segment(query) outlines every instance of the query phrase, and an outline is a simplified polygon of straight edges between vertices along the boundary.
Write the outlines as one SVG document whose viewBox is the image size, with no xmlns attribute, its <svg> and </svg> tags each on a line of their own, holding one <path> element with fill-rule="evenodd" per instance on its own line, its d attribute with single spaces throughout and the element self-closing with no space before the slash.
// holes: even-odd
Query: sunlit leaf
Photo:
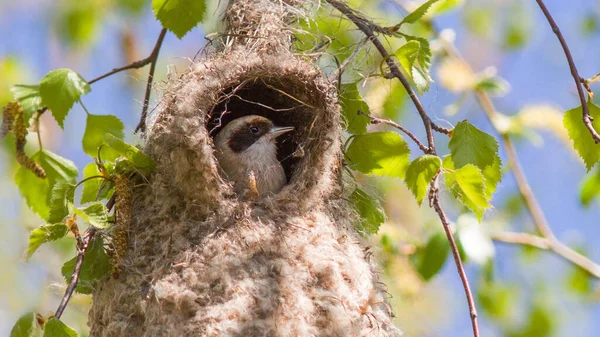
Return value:
<svg viewBox="0 0 600 337">
<path fill-rule="evenodd" d="M 385 215 L 383 210 L 377 199 L 363 191 L 363 190 L 357 187 L 350 196 L 350 201 L 360 217 L 359 225 L 357 229 L 359 233 L 364 233 L 369 235 L 377 233 L 381 224 L 385 221 Z"/>
<path fill-rule="evenodd" d="M 92 242 L 91 242 L 84 259 L 79 278 L 78 284 L 76 288 L 76 292 L 84 294 L 89 294 L 91 293 L 96 282 L 109 274 L 111 267 L 109 256 L 106 253 L 103 246 L 103 240 L 100 236 L 96 236 Z M 64 263 L 61 272 L 67 283 L 69 283 L 76 263 L 76 257 Z"/>
<path fill-rule="evenodd" d="M 57 224 L 45 225 L 41 226 L 31 231 L 29 239 L 29 244 L 27 254 L 27 258 L 30 258 L 37 249 L 43 244 L 47 242 L 54 241 L 63 238 L 67 234 L 68 230 L 67 226 L 62 223 L 55 223 Z"/>
<path fill-rule="evenodd" d="M 106 207 L 103 203 L 95 202 L 83 209 L 75 209 L 75 212 L 78 216 L 91 225 L 98 228 L 105 228 L 111 225 L 108 221 L 108 212 Z"/>
<path fill-rule="evenodd" d="M 406 172 L 405 183 L 415 196 L 419 205 L 421 204 L 425 196 L 429 184 L 438 171 L 441 165 L 441 160 L 439 157 L 431 155 L 424 155 L 417 158 L 408 165 Z"/>
<path fill-rule="evenodd" d="M 42 101 L 39 90 L 39 85 L 13 85 L 10 90 L 12 93 L 14 98 L 19 101 L 19 102 L 23 108 L 24 116 L 24 121 L 28 124 L 30 118 L 39 110 L 43 108 Z"/>
<path fill-rule="evenodd" d="M 452 137 L 448 146 L 451 152 L 452 160 L 458 169 L 468 164 L 472 164 L 483 170 L 488 166 L 492 166 L 496 160 L 499 160 L 498 151 L 498 144 L 495 138 L 477 128 L 465 120 L 457 124 L 452 133 Z"/>
<path fill-rule="evenodd" d="M 123 156 L 127 159 L 138 169 L 145 172 L 150 172 L 155 169 L 156 165 L 154 161 L 149 157 L 143 153 L 137 148 L 131 145 L 116 137 L 109 133 L 104 135 L 104 142 L 118 153 Z"/>
<path fill-rule="evenodd" d="M 74 184 L 78 173 L 77 168 L 74 163 L 51 152 L 47 151 L 40 151 L 33 155 L 32 159 L 39 163 L 45 170 L 47 177 L 45 180 L 38 177 L 26 168 L 20 167 L 17 172 L 15 177 L 15 181 L 21 193 L 21 195 L 26 201 L 29 207 L 43 219 L 48 219 L 50 214 L 51 190 L 57 182 L 62 182 Z"/>
<path fill-rule="evenodd" d="M 409 23 L 409 24 L 417 22 L 418 20 L 424 16 L 432 5 L 439 0 L 429 0 L 423 4 L 403 19 L 398 26 L 399 26 L 405 23 Z"/>
<path fill-rule="evenodd" d="M 405 174 L 406 168 L 409 162 L 409 155 L 410 151 L 406 142 L 397 133 L 389 132 L 374 132 L 355 136 L 347 150 L 346 155 L 350 162 L 352 168 L 359 171 L 367 174 L 371 174 L 402 178 Z"/>
<path fill-rule="evenodd" d="M 583 205 L 587 207 L 590 206 L 591 202 L 595 199 L 600 197 L 600 169 L 597 169 L 596 171 L 590 174 L 584 179 L 580 188 L 580 200 Z"/>
<path fill-rule="evenodd" d="M 62 127 L 65 118 L 75 102 L 79 101 L 81 95 L 88 93 L 91 89 L 88 83 L 77 73 L 69 69 L 58 69 L 50 72 L 43 77 L 40 83 L 40 94 L 42 98 L 42 103 L 48 107 L 51 111 L 58 124 Z"/>
<path fill-rule="evenodd" d="M 367 126 L 370 122 L 369 118 L 361 114 L 357 114 L 359 110 L 365 113 L 370 113 L 369 107 L 360 95 L 357 86 L 358 83 L 353 83 L 351 84 L 345 84 L 341 86 L 340 103 L 342 110 L 342 115 L 345 121 L 348 132 L 354 134 L 361 134 L 366 132 Z"/>
<path fill-rule="evenodd" d="M 47 218 L 48 222 L 53 223 L 61 222 L 69 213 L 68 208 L 68 204 L 73 202 L 74 199 L 75 185 L 73 184 L 62 182 L 58 182 L 53 186 L 51 194 L 50 205 L 50 211 L 48 219 Z"/>
<path fill-rule="evenodd" d="M 483 174 L 479 168 L 471 164 L 467 164 L 461 168 L 454 171 L 445 173 L 444 176 L 446 185 L 456 199 L 462 203 L 467 207 L 474 212 L 478 219 L 481 220 L 486 209 L 490 208 L 491 206 L 486 195 L 486 188 Z"/>
<path fill-rule="evenodd" d="M 595 144 L 594 140 L 582 120 L 582 110 L 581 106 L 565 112 L 563 120 L 564 127 L 566 128 L 576 150 L 585 163 L 588 173 L 600 159 L 600 144 Z M 600 108 L 591 102 L 588 102 L 587 104 L 590 115 L 594 120 L 592 124 L 596 131 L 600 130 Z"/>
<path fill-rule="evenodd" d="M 55 317 L 51 317 L 44 325 L 44 332 L 43 337 L 78 337 L 79 335 L 75 330 L 71 328 Z"/>
<path fill-rule="evenodd" d="M 10 337 L 36 337 L 40 335 L 40 330 L 36 323 L 35 316 L 34 312 L 28 312 L 20 317 L 17 321 L 13 327 L 11 331 Z"/>
<path fill-rule="evenodd" d="M 83 204 L 95 201 L 98 196 L 98 200 L 109 198 L 111 194 L 111 189 L 113 185 L 110 181 L 100 178 L 96 178 L 94 179 L 89 179 L 82 183 L 82 188 L 83 190 L 80 201 L 82 205 Z M 96 176 L 101 176 L 101 173 L 98 169 L 96 163 L 90 163 L 83 169 L 84 179 Z M 113 170 L 108 163 L 103 164 L 108 168 L 109 172 Z M 102 187 L 102 190 L 99 189 Z"/>
<path fill-rule="evenodd" d="M 152 8 L 156 17 L 161 23 L 164 28 L 166 28 L 172 32 L 180 39 L 184 36 L 200 22 L 201 22 L 206 11 L 206 7 L 205 0 L 152 0 Z"/>
<path fill-rule="evenodd" d="M 96 115 L 88 114 L 87 117 L 86 126 L 82 142 L 84 152 L 93 157 L 96 157 L 98 153 L 98 149 L 103 143 L 105 134 L 111 134 L 121 140 L 124 136 L 123 130 L 124 126 L 120 119 L 112 115 Z M 113 160 L 119 155 L 115 152 L 108 149 L 102 152 L 102 160 Z"/>
</svg>

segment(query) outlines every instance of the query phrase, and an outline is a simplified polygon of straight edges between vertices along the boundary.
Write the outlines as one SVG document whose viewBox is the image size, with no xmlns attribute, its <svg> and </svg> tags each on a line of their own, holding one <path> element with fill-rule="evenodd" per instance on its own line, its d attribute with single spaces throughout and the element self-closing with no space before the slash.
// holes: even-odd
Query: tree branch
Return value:
<svg viewBox="0 0 600 337">
<path fill-rule="evenodd" d="M 430 149 L 425 146 L 414 134 L 402 126 L 391 120 L 378 118 L 370 115 L 358 109 L 358 114 L 366 116 L 370 119 L 371 124 L 386 124 L 396 128 L 410 137 L 424 153 L 429 154 Z"/>
<path fill-rule="evenodd" d="M 96 227 L 90 226 L 87 230 L 85 235 L 81 240 L 77 240 L 77 257 L 76 262 L 73 273 L 71 276 L 69 284 L 61 301 L 54 315 L 56 318 L 60 319 L 71 297 L 77 286 L 79 279 L 80 274 L 84 259 L 88 249 L 89 245 L 93 240 L 96 232 Z"/>
<path fill-rule="evenodd" d="M 150 68 L 146 88 L 144 100 L 141 117 L 139 122 L 135 130 L 136 134 L 138 131 L 145 132 L 147 114 L 149 101 L 152 88 L 153 78 L 157 61 L 161 46 L 167 31 L 167 29 L 163 28 L 160 33 L 154 48 L 150 56 Z"/>
<path fill-rule="evenodd" d="M 419 146 L 424 153 L 429 154 L 436 155 L 435 146 L 433 135 L 433 130 L 447 134 L 451 131 L 438 126 L 433 123 L 407 80 L 402 73 L 381 42 L 375 35 L 372 23 L 364 19 L 344 3 L 337 0 L 327 0 L 327 2 L 342 13 L 362 31 L 374 45 L 381 55 L 389 67 L 391 74 L 401 82 L 407 92 L 418 112 L 423 122 L 427 136 L 428 147 L 427 148 L 419 141 L 414 137 L 410 137 L 422 146 Z M 476 307 L 466 274 L 463 266 L 457 246 L 452 233 L 448 219 L 439 201 L 439 192 L 437 187 L 439 174 L 431 181 L 429 198 L 430 204 L 439 216 L 447 236 L 452 251 L 459 275 L 461 279 L 468 303 L 473 332 L 474 337 L 480 337 L 479 332 Z M 398 128 L 402 131 L 403 128 Z"/>
<path fill-rule="evenodd" d="M 82 238 L 77 229 L 75 234 L 76 239 L 77 256 L 73 274 L 71 276 L 69 284 L 57 309 L 54 315 L 56 318 L 60 319 L 76 288 L 77 287 L 81 270 L 89 245 L 93 240 L 97 231 L 96 227 L 90 226 Z M 113 195 L 106 204 L 107 212 L 110 212 L 114 204 L 116 195 L 114 193 Z"/>
<path fill-rule="evenodd" d="M 565 260 L 580 267 L 595 277 L 600 278 L 600 266 L 591 261 L 586 257 L 558 241 L 527 233 L 513 232 L 498 232 L 490 235 L 494 241 L 512 244 L 523 245 L 529 246 L 544 250 L 550 250 Z"/>
<path fill-rule="evenodd" d="M 567 44 L 558 26 L 542 0 L 536 0 L 540 8 L 544 14 L 553 31 L 557 37 L 560 43 L 568 62 L 571 74 L 574 80 L 581 103 L 583 114 L 583 122 L 597 144 L 600 142 L 600 136 L 594 128 L 592 124 L 592 118 L 589 113 L 589 111 L 583 89 L 581 83 L 582 82 Z"/>
</svg>

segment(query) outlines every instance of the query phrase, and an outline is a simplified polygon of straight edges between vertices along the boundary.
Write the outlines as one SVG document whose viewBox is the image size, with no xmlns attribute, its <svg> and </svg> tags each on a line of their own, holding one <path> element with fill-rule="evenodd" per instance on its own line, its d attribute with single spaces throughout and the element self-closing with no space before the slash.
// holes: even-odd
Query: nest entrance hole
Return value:
<svg viewBox="0 0 600 337">
<path fill-rule="evenodd" d="M 216 105 L 212 109 L 208 116 L 207 128 L 213 138 L 230 122 L 237 118 L 248 115 L 259 115 L 271 119 L 276 126 L 293 126 L 295 130 L 277 138 L 278 158 L 284 168 L 289 183 L 303 156 L 302 144 L 307 140 L 308 134 L 315 117 L 316 108 L 311 105 L 310 92 L 304 83 L 298 83 L 294 80 L 254 78 L 229 87 L 222 91 Z"/>
</svg>

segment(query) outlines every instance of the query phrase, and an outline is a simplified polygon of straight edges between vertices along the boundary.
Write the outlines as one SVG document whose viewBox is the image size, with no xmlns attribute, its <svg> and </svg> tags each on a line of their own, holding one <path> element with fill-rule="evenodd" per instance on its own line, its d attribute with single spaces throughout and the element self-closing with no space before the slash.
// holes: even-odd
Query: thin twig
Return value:
<svg viewBox="0 0 600 337">
<path fill-rule="evenodd" d="M 75 266 L 73 274 L 71 275 L 70 282 L 60 303 L 54 315 L 56 318 L 60 319 L 70 299 L 78 284 L 81 269 L 83 265 L 84 259 L 90 244 L 93 240 L 96 232 L 96 227 L 90 226 L 87 230 L 82 241 L 77 246 L 77 257 Z"/>
<path fill-rule="evenodd" d="M 580 101 L 581 101 L 583 116 L 583 122 L 597 144 L 600 142 L 600 136 L 594 128 L 592 124 L 593 118 L 590 116 L 584 92 L 581 83 L 581 78 L 579 75 L 570 51 L 568 46 L 558 26 L 542 0 L 536 0 L 540 8 L 544 14 L 553 31 L 557 37 L 561 45 L 568 62 L 571 74 L 575 82 Z"/>
<path fill-rule="evenodd" d="M 93 83 L 115 74 L 125 70 L 134 69 L 138 69 L 143 67 L 149 64 L 156 59 L 157 55 L 155 57 L 154 53 L 159 54 L 156 51 L 156 45 L 153 50 L 149 56 L 141 60 L 136 61 L 128 65 L 118 68 L 116 68 L 111 71 L 97 77 L 87 82 L 92 85 Z M 164 37 L 164 33 L 166 33 L 166 29 L 163 29 L 159 37 L 161 44 Z"/>
<path fill-rule="evenodd" d="M 498 232 L 490 235 L 494 241 L 512 244 L 523 245 L 529 246 L 544 250 L 550 250 L 565 260 L 578 266 L 597 278 L 600 278 L 600 266 L 592 262 L 586 257 L 569 247 L 558 241 L 527 233 L 515 232 Z"/>
<path fill-rule="evenodd" d="M 427 136 L 428 147 L 425 152 L 436 156 L 435 145 L 433 135 L 433 130 L 449 134 L 450 130 L 436 126 L 431 120 L 409 83 L 400 70 L 383 45 L 375 35 L 370 21 L 364 20 L 360 14 L 352 10 L 345 4 L 337 0 L 327 0 L 327 2 L 341 12 L 361 30 L 375 46 L 389 67 L 391 74 L 401 82 L 419 113 L 424 125 Z M 430 204 L 438 214 L 448 238 L 455 261 L 459 275 L 461 279 L 468 303 L 473 332 L 474 337 L 480 337 L 478 325 L 476 307 L 466 274 L 464 269 L 456 243 L 450 229 L 448 219 L 439 202 L 439 192 L 437 187 L 438 175 L 431 181 L 430 194 Z"/>
<path fill-rule="evenodd" d="M 138 131 L 145 132 L 147 114 L 150 96 L 152 89 L 153 78 L 157 61 L 161 46 L 167 31 L 167 29 L 163 28 L 160 33 L 154 48 L 150 56 L 150 68 L 146 87 L 144 100 L 141 117 L 139 122 L 135 130 L 136 134 Z"/>
<path fill-rule="evenodd" d="M 414 134 L 402 126 L 398 124 L 391 120 L 378 118 L 370 115 L 358 109 L 358 114 L 366 116 L 370 119 L 371 124 L 386 124 L 396 128 L 410 137 L 424 153 L 429 153 L 430 149 L 425 146 Z"/>
<path fill-rule="evenodd" d="M 437 189 L 438 175 L 432 180 L 430 189 L 436 192 L 432 193 L 433 197 L 431 202 L 442 223 L 446 235 L 451 247 L 451 249 L 460 278 L 465 291 L 469 308 L 473 332 L 475 337 L 479 337 L 479 330 L 477 318 L 478 315 L 471 289 L 470 288 L 469 282 L 462 263 L 459 251 L 452 232 L 448 218 L 441 206 L 439 199 L 439 194 L 437 193 Z"/>
</svg>

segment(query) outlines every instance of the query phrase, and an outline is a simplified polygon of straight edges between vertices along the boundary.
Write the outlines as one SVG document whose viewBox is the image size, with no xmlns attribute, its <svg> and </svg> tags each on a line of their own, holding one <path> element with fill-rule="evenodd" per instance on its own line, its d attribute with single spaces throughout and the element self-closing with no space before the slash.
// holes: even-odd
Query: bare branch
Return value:
<svg viewBox="0 0 600 337">
<path fill-rule="evenodd" d="M 80 274 L 84 259 L 90 244 L 93 240 L 96 232 L 96 227 L 90 226 L 81 240 L 78 240 L 77 247 L 77 257 L 75 267 L 68 286 L 62 299 L 54 315 L 56 318 L 60 319 L 70 299 L 78 284 Z"/>
<path fill-rule="evenodd" d="M 431 184 L 430 191 L 434 191 L 430 200 L 431 204 L 438 215 L 441 221 L 449 243 L 450 243 L 452 253 L 463 287 L 464 287 L 470 312 L 473 332 L 475 337 L 479 337 L 479 331 L 477 317 L 478 315 L 474 300 L 467 276 L 464 269 L 460 256 L 459 250 L 455 241 L 449 221 L 440 203 L 437 185 L 439 176 L 439 174 L 432 180 Z"/>
<path fill-rule="evenodd" d="M 402 126 L 398 124 L 391 120 L 383 119 L 372 116 L 360 110 L 358 112 L 359 115 L 363 115 L 369 118 L 372 124 L 386 124 L 396 128 L 410 137 L 417 145 L 423 152 L 427 154 L 430 153 L 431 149 L 426 147 L 414 134 Z"/>
<path fill-rule="evenodd" d="M 575 82 L 582 108 L 583 114 L 583 122 L 597 144 L 600 142 L 600 136 L 594 128 L 592 124 L 592 117 L 590 116 L 584 92 L 581 83 L 582 82 L 568 46 L 558 26 L 542 0 L 536 0 L 540 8 L 544 14 L 553 31 L 557 37 L 561 45 L 568 62 L 571 74 Z"/>
<path fill-rule="evenodd" d="M 553 252 L 565 260 L 578 266 L 597 278 L 600 278 L 600 266 L 596 264 L 578 252 L 556 240 L 546 238 L 527 233 L 513 232 L 499 232 L 497 233 L 492 233 L 491 238 L 495 241 L 512 244 L 524 245 L 533 247 L 544 250 L 548 250 Z"/>
<path fill-rule="evenodd" d="M 150 68 L 146 87 L 144 100 L 141 117 L 139 122 L 135 130 L 136 134 L 138 131 L 145 132 L 147 114 L 149 101 L 152 88 L 153 78 L 157 61 L 161 46 L 167 31 L 167 29 L 163 28 L 160 33 L 154 48 L 149 58 L 151 59 Z"/>
</svg>

